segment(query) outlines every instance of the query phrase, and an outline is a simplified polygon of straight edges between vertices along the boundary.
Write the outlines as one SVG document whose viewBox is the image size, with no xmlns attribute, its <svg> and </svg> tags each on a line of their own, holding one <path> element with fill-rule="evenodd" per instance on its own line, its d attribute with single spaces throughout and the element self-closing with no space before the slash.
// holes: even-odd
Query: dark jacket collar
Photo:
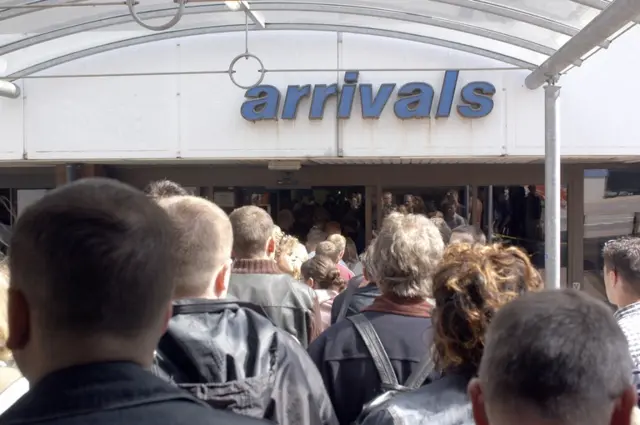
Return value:
<svg viewBox="0 0 640 425">
<path fill-rule="evenodd" d="M 283 274 L 274 260 L 270 259 L 237 259 L 233 262 L 232 269 L 232 273 L 243 274 Z"/>
<path fill-rule="evenodd" d="M 171 386 L 134 363 L 124 362 L 105 362 L 71 367 L 51 373 L 44 378 L 2 415 L 2 424 L 41 422 L 58 418 L 73 416 L 104 410 L 122 409 L 148 403 L 180 399 L 194 400 L 191 397 Z"/>
</svg>

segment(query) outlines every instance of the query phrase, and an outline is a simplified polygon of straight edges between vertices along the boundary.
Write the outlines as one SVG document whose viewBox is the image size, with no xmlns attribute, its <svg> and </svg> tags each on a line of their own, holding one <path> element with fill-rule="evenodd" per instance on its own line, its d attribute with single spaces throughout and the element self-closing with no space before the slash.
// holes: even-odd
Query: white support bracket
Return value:
<svg viewBox="0 0 640 425">
<path fill-rule="evenodd" d="M 258 28 L 262 29 L 266 29 L 266 22 L 264 16 L 260 13 L 252 10 L 250 5 L 248 1 L 244 0 L 228 0 L 224 2 L 230 10 L 242 10 L 252 21 Z"/>
<path fill-rule="evenodd" d="M 21 92 L 20 87 L 13 83 L 5 80 L 0 80 L 0 97 L 4 97 L 14 99 L 20 98 Z"/>
</svg>

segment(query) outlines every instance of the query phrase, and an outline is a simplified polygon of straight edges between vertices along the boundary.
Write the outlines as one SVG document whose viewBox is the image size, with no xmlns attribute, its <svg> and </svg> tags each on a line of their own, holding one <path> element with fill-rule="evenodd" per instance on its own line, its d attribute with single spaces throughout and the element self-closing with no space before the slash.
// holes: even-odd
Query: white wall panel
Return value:
<svg viewBox="0 0 640 425">
<path fill-rule="evenodd" d="M 0 97 L 0 160 L 19 160 L 23 158 L 24 135 L 24 102 L 22 98 L 16 99 L 11 99 Z"/>
<path fill-rule="evenodd" d="M 28 80 L 24 88 L 28 99 L 25 113 L 26 141 L 28 159 L 153 158 L 175 158 L 178 135 L 177 93 L 176 76 L 149 76 L 121 78 L 68 78 L 48 80 L 44 79 Z"/>
</svg>

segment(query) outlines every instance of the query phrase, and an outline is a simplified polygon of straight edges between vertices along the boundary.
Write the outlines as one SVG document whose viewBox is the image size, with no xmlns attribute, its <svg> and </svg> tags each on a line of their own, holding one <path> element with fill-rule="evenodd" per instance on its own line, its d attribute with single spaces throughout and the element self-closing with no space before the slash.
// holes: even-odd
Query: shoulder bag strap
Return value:
<svg viewBox="0 0 640 425">
<path fill-rule="evenodd" d="M 432 357 L 430 349 L 426 355 L 419 364 L 417 368 L 413 371 L 404 384 L 404 388 L 405 387 L 412 390 L 421 387 L 427 379 L 432 372 L 435 366 Z"/>
<path fill-rule="evenodd" d="M 370 354 L 381 379 L 383 385 L 386 389 L 390 389 L 399 387 L 398 381 L 390 360 L 375 330 L 369 320 L 363 314 L 359 314 L 346 318 L 352 322 L 365 344 Z"/>
<path fill-rule="evenodd" d="M 349 304 L 351 299 L 355 292 L 358 288 L 361 280 L 353 278 L 353 279 L 349 281 L 349 285 L 345 291 L 345 295 L 338 315 L 335 323 L 339 322 L 345 318 L 348 311 Z"/>
</svg>

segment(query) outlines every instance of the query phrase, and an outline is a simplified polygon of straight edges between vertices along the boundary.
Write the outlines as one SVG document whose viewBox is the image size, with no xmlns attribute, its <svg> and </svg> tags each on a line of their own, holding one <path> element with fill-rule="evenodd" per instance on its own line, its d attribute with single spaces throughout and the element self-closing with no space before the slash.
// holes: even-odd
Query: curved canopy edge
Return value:
<svg viewBox="0 0 640 425">
<path fill-rule="evenodd" d="M 415 23 L 457 31 L 482 37 L 501 42 L 549 56 L 555 53 L 556 49 L 522 38 L 492 30 L 468 24 L 426 15 L 373 7 L 367 7 L 333 3 L 291 1 L 286 3 L 276 2 L 261 2 L 252 4 L 252 10 L 259 11 L 292 11 L 307 12 L 336 13 L 379 18 Z M 117 15 L 99 15 L 86 20 L 71 22 L 64 26 L 51 27 L 37 31 L 37 35 L 32 36 L 0 46 L 0 55 L 6 54 L 38 44 L 87 31 L 97 30 L 128 23 L 132 21 L 130 13 L 124 13 Z M 197 15 L 201 14 L 229 12 L 228 8 L 223 4 L 189 6 L 185 10 L 185 15 Z M 175 8 L 159 8 L 137 12 L 142 19 L 155 19 L 169 17 L 175 15 Z"/>
<path fill-rule="evenodd" d="M 369 35 L 410 41 L 442 47 L 478 55 L 506 63 L 519 68 L 533 70 L 537 68 L 535 64 L 495 52 L 447 40 L 408 33 L 358 26 L 308 23 L 269 23 L 264 30 L 281 31 L 311 31 L 338 32 Z M 220 25 L 167 31 L 122 40 L 89 48 L 50 59 L 13 73 L 5 78 L 10 81 L 14 81 L 71 61 L 122 48 L 165 40 L 208 34 L 237 32 L 246 30 L 245 25 Z M 254 25 L 250 30 L 256 30 Z"/>
</svg>

